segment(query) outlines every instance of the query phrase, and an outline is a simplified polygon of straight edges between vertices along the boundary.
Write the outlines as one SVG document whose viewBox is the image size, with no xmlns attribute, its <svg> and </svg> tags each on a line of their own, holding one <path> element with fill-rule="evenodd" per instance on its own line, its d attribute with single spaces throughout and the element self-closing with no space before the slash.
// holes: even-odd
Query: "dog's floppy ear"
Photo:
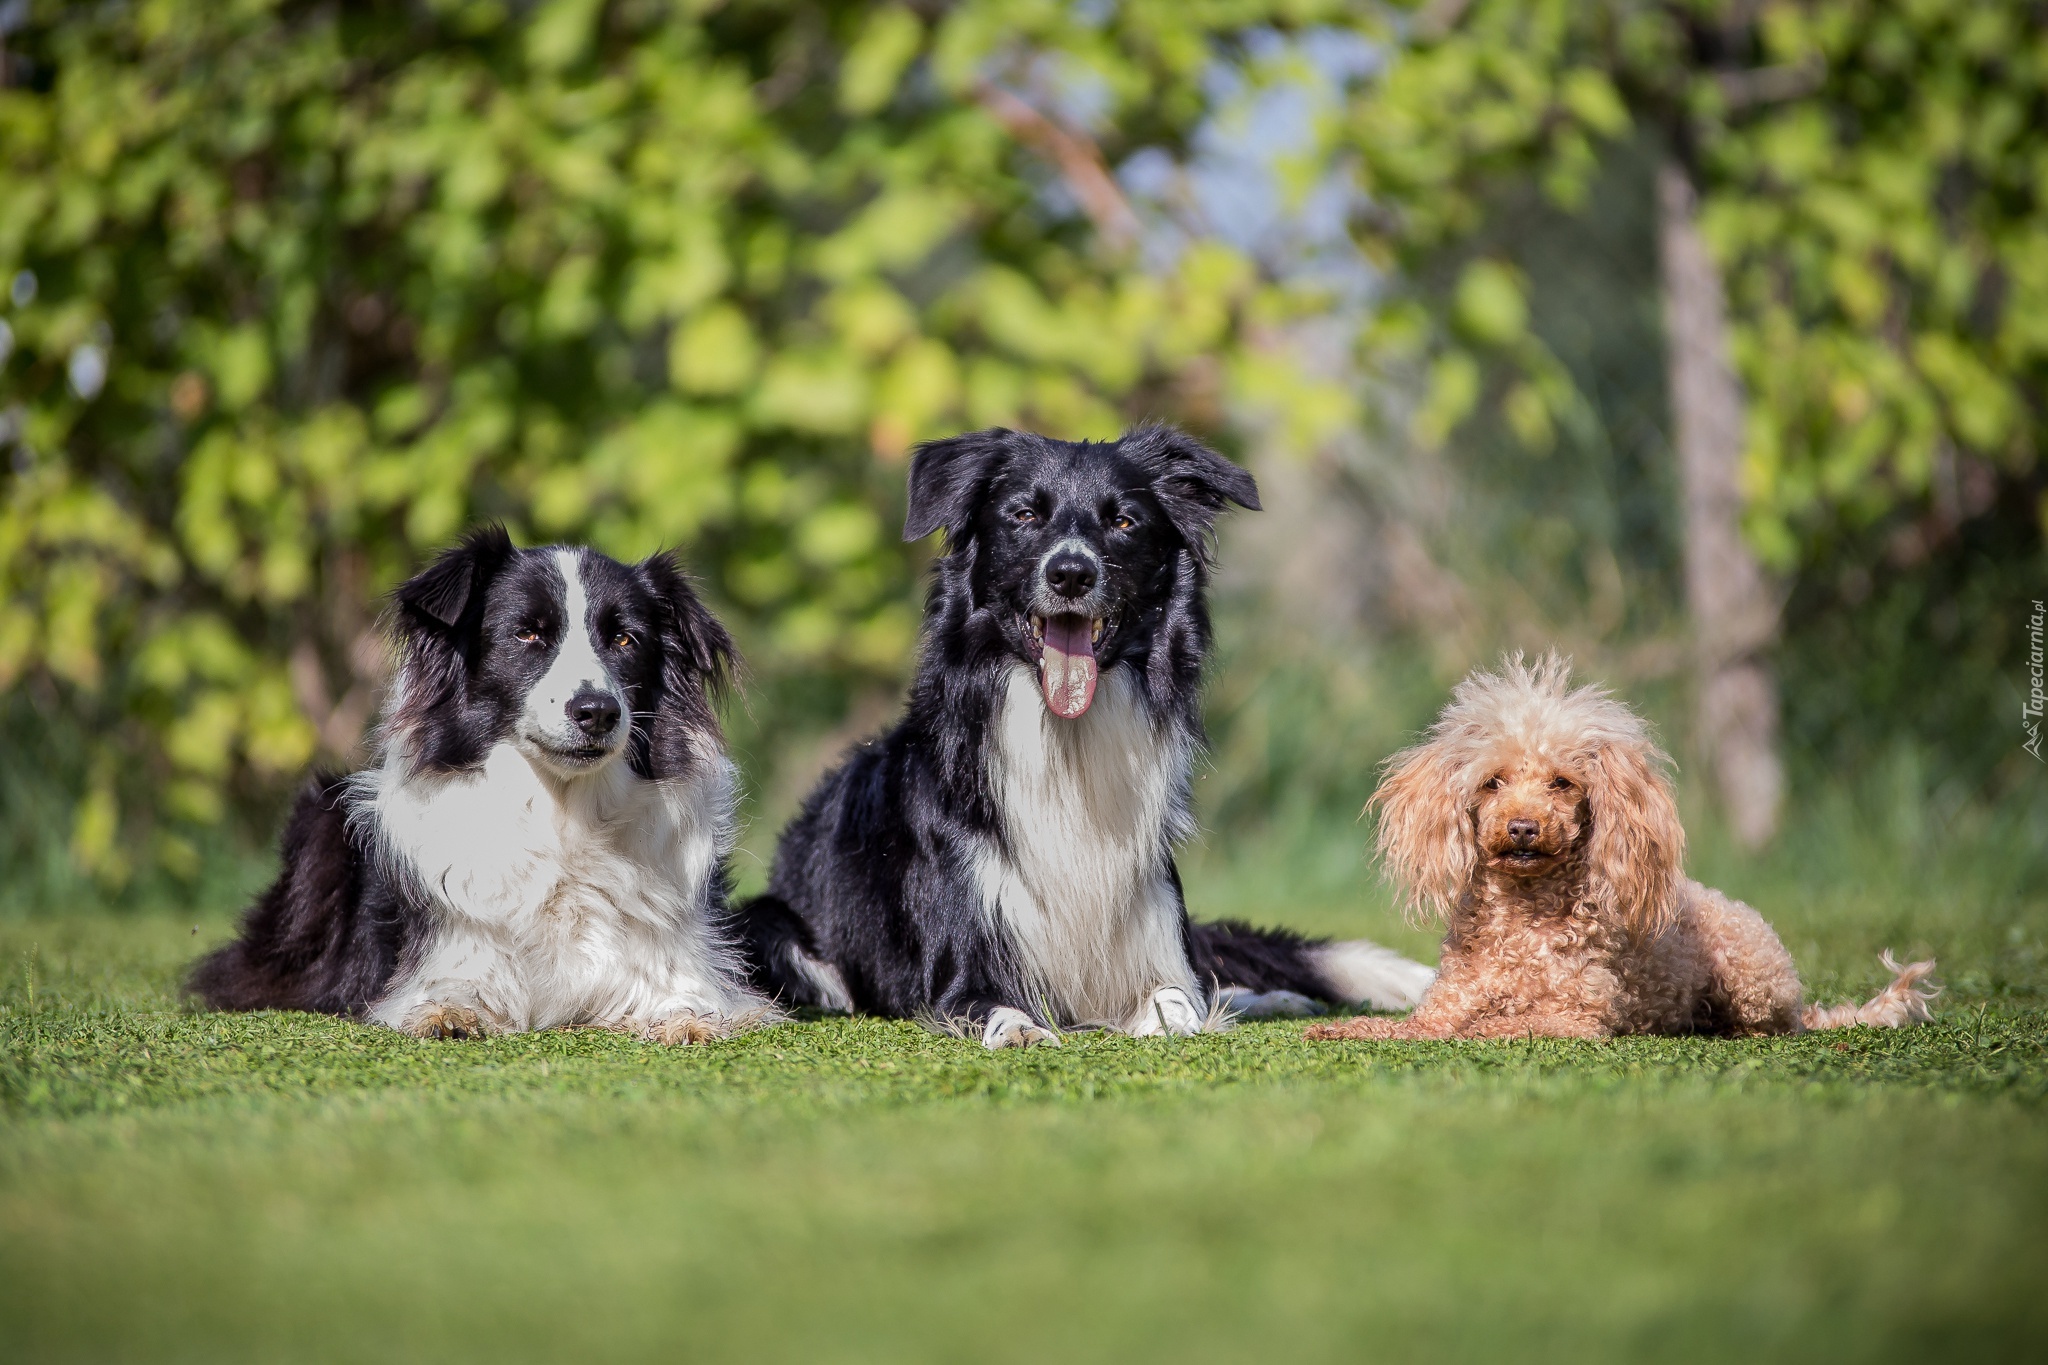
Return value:
<svg viewBox="0 0 2048 1365">
<path fill-rule="evenodd" d="M 1234 503 L 1253 511 L 1261 508 L 1253 475 L 1190 436 L 1170 426 L 1153 424 L 1132 429 L 1119 440 L 1120 448 L 1150 471 L 1153 491 L 1188 543 L 1199 545 L 1227 504 Z"/>
<path fill-rule="evenodd" d="M 482 757 L 465 731 L 458 727 L 433 730 L 426 721 L 447 707 L 460 705 L 466 689 L 473 649 L 481 629 L 483 604 L 488 586 L 516 553 L 503 527 L 488 525 L 474 530 L 394 591 L 390 622 L 401 656 L 387 728 L 393 745 L 411 761 L 440 771 L 465 767 Z"/>
<path fill-rule="evenodd" d="M 1583 765 L 1592 825 L 1589 852 L 1594 875 L 1603 885 L 1614 910 L 1626 925 L 1637 932 L 1654 933 L 1666 926 L 1674 915 L 1685 852 L 1685 836 L 1661 753 L 1646 741 L 1609 740 L 1598 745 Z"/>
<path fill-rule="evenodd" d="M 1376 844 L 1384 875 L 1401 894 L 1404 911 L 1412 921 L 1448 917 L 1477 866 L 1478 852 L 1471 806 L 1469 763 L 1441 739 L 1404 750 L 1388 760 L 1384 776 L 1366 808 L 1379 814 Z"/>
<path fill-rule="evenodd" d="M 503 527 L 493 524 L 472 530 L 456 545 L 441 553 L 422 571 L 396 589 L 394 597 L 398 610 L 398 628 L 401 636 L 410 638 L 422 632 L 440 634 L 452 631 L 466 617 L 480 611 L 486 586 L 511 558 L 515 550 Z"/>
<path fill-rule="evenodd" d="M 903 540 L 909 542 L 918 540 L 944 527 L 949 545 L 961 538 L 967 518 L 1013 433 L 1003 428 L 993 428 L 920 444 L 913 455 L 908 482 L 908 498 Z"/>
<path fill-rule="evenodd" d="M 692 589 L 687 576 L 671 552 L 659 552 L 641 563 L 638 570 L 669 619 L 665 620 L 664 687 L 670 694 L 717 694 L 730 687 L 736 667 L 736 650 L 729 632 Z"/>
</svg>

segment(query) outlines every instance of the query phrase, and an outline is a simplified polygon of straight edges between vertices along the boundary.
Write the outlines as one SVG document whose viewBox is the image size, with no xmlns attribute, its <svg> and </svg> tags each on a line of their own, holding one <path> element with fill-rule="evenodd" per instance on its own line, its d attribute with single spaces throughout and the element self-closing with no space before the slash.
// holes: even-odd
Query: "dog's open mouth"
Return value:
<svg viewBox="0 0 2048 1365">
<path fill-rule="evenodd" d="M 1047 706 L 1057 715 L 1070 720 L 1084 715 L 1092 703 L 1098 677 L 1095 649 L 1104 632 L 1104 620 L 1075 613 L 1062 613 L 1049 616 L 1031 615 L 1027 623 L 1028 634 L 1037 650 L 1041 686 Z"/>
</svg>

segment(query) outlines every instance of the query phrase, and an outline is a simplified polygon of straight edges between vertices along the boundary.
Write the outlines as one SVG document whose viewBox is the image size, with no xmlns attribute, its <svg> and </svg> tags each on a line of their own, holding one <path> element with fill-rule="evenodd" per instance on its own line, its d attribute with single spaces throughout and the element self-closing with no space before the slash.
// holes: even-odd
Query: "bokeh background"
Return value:
<svg viewBox="0 0 2048 1365">
<path fill-rule="evenodd" d="M 1698 862 L 1934 897 L 1985 936 L 1982 971 L 2039 948 L 1995 910 L 2048 873 L 2048 778 L 2026 745 L 2033 601 L 2048 594 L 2041 436 L 2048 397 L 2048 34 L 2038 4 L 1999 0 L 1431 0 L 1426 4 L 1240 0 L 981 0 L 895 4 L 751 0 L 151 0 L 88 4 L 0 0 L 0 914 L 171 904 L 223 911 L 263 876 L 280 803 L 307 765 L 361 761 L 389 665 L 376 628 L 380 596 L 468 524 L 496 518 L 524 543 L 582 539 L 625 558 L 676 546 L 741 641 L 750 676 L 728 719 L 750 792 L 741 885 L 759 881 L 775 828 L 842 743 L 888 720 L 914 658 L 921 572 L 933 546 L 898 543 L 906 458 L 916 441 L 990 423 L 1100 439 L 1141 418 L 1182 422 L 1256 470 L 1267 506 L 1223 529 L 1217 661 L 1190 889 L 1197 908 L 1337 927 L 1370 885 L 1358 815 L 1381 759 L 1425 722 L 1460 673 L 1509 649 L 1559 646 L 1652 714 L 1679 760 Z"/>
</svg>

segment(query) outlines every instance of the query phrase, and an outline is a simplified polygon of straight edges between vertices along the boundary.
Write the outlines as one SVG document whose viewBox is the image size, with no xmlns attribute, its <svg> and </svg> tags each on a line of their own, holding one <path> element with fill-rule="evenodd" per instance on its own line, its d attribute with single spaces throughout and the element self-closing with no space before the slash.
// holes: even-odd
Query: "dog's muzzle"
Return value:
<svg viewBox="0 0 2048 1365">
<path fill-rule="evenodd" d="M 1040 564 L 1025 625 L 1036 656 L 1042 691 L 1049 710 L 1065 719 L 1075 719 L 1086 713 L 1092 703 L 1098 677 L 1096 650 L 1104 632 L 1105 614 L 1102 591 L 1103 567 L 1098 553 L 1084 542 L 1070 538 L 1054 546 Z"/>
</svg>

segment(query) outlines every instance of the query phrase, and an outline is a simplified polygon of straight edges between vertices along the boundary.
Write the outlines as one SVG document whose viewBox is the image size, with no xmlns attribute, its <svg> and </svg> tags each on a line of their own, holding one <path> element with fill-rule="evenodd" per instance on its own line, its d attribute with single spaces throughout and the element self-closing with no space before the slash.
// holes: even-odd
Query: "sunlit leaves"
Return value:
<svg viewBox="0 0 2048 1365">
<path fill-rule="evenodd" d="M 1308 448 L 1383 415 L 1434 447 L 1484 408 L 1538 454 L 1590 418 L 1531 319 L 1527 282 L 1496 255 L 1462 256 L 1507 177 L 1574 205 L 1612 145 L 1645 129 L 1684 132 L 1728 285 L 1738 364 L 1753 407 L 1745 477 L 1752 538 L 1781 566 L 1831 514 L 1871 518 L 1927 492 L 1942 461 L 1962 456 L 2020 469 L 2035 458 L 2048 339 L 2047 114 L 2038 24 L 2017 0 L 1962 7 L 1814 0 L 1735 9 L 1665 0 L 1493 0 L 1381 10 L 1306 1 L 1088 6 L 1029 0 L 746 7 L 622 0 L 274 7 L 157 0 L 142 7 L 48 6 L 8 43 L 41 77 L 0 91 L 0 280 L 37 282 L 1 307 L 0 410 L 9 460 L 0 501 L 0 685 L 48 679 L 109 738 L 77 816 L 79 855 L 118 868 L 130 821 L 215 819 L 242 782 L 260 789 L 310 753 L 319 687 L 294 688 L 288 657 L 337 694 L 356 685 L 369 603 L 465 524 L 495 517 L 522 539 L 585 539 L 626 557 L 680 544 L 762 675 L 890 682 L 911 656 L 917 563 L 888 533 L 913 442 L 995 422 L 1096 438 L 1187 393 Z M 1345 223 L 1381 276 L 1355 355 L 1402 398 L 1381 415 L 1275 340 L 1329 300 L 1275 285 L 1248 254 L 1198 235 L 1156 258 L 1097 241 L 1043 148 L 1022 147 L 983 102 L 992 86 L 1020 92 L 1116 167 L 1140 145 L 1183 149 L 1212 109 L 1217 67 L 1316 24 L 1343 27 L 1379 54 L 1372 72 L 1329 100 L 1286 182 L 1338 165 L 1361 194 Z M 1701 25 L 1753 21 L 1757 56 L 1697 65 Z M 1410 289 L 1405 270 L 1456 261 L 1438 296 Z"/>
<path fill-rule="evenodd" d="M 848 50 L 842 64 L 839 91 L 839 106 L 846 113 L 857 116 L 871 114 L 884 105 L 895 92 L 899 80 L 921 42 L 924 29 L 914 13 L 900 5 L 886 5 L 868 15 L 858 37 Z"/>
</svg>

